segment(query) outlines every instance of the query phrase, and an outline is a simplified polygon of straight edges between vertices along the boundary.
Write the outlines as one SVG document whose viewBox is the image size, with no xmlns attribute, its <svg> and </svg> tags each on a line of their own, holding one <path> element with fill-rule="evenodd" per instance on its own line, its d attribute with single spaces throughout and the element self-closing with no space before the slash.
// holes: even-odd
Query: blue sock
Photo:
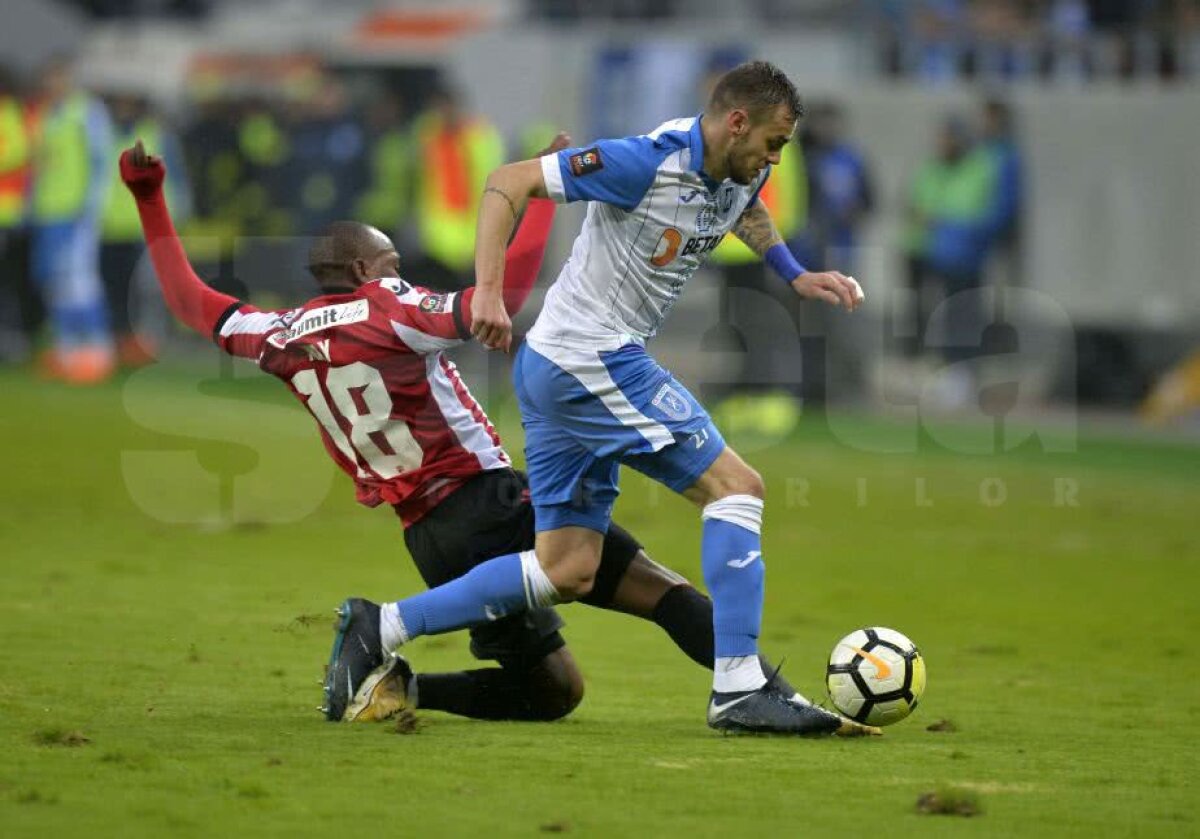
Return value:
<svg viewBox="0 0 1200 839">
<path fill-rule="evenodd" d="M 526 609 L 550 605 L 557 601 L 557 593 L 541 569 L 533 550 L 516 554 L 509 554 L 485 561 L 463 576 L 419 594 L 383 606 L 381 612 L 381 639 L 385 648 L 390 650 L 419 636 L 444 633 L 483 624 Z"/>
<path fill-rule="evenodd" d="M 713 602 L 715 659 L 757 656 L 757 641 L 761 626 L 765 571 L 761 555 L 761 532 L 762 500 L 748 495 L 734 495 L 711 503 L 703 509 L 702 567 L 704 579 Z"/>
</svg>

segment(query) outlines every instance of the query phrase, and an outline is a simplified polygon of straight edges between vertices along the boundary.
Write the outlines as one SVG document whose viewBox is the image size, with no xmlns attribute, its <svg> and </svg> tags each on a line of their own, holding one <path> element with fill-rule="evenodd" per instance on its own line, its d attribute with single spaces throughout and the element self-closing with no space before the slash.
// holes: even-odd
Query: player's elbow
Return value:
<svg viewBox="0 0 1200 839">
<path fill-rule="evenodd" d="M 492 171 L 487 179 L 485 188 L 500 190 L 511 198 L 522 197 L 545 197 L 546 194 L 540 161 L 535 159 L 505 164 Z"/>
</svg>

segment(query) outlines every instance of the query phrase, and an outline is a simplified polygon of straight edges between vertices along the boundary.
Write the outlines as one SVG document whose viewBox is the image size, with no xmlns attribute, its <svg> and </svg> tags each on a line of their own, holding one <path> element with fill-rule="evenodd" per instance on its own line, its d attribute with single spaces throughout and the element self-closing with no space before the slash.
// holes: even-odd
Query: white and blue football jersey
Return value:
<svg viewBox="0 0 1200 839">
<path fill-rule="evenodd" d="M 596 350 L 613 350 L 630 343 L 642 343 L 655 334 L 690 278 L 757 196 L 769 174 L 768 166 L 747 186 L 728 179 L 718 184 L 702 172 L 704 151 L 700 116 L 669 121 L 644 136 L 599 141 L 588 147 L 565 150 L 540 158 L 547 193 L 557 202 L 589 201 L 587 215 L 570 256 L 548 293 L 542 310 L 528 337 L 532 344 Z"/>
</svg>

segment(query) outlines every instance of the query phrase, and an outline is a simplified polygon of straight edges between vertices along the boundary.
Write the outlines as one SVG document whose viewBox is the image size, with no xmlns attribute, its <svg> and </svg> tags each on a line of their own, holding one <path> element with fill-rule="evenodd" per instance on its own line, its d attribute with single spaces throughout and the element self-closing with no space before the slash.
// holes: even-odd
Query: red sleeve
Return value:
<svg viewBox="0 0 1200 839">
<path fill-rule="evenodd" d="M 256 328 L 267 324 L 268 319 L 277 320 L 278 314 L 261 312 L 254 307 L 211 288 L 196 275 L 188 260 L 169 213 L 162 193 L 159 189 L 151 195 L 137 198 L 137 205 L 147 245 L 167 306 L 174 315 L 192 329 L 210 337 L 224 350 L 236 355 L 256 358 L 261 345 L 261 338 L 255 343 L 251 338 Z M 230 335 L 242 336 L 232 341 Z"/>
<path fill-rule="evenodd" d="M 552 200 L 536 198 L 529 201 L 517 233 L 507 249 L 503 293 L 504 306 L 510 315 L 516 314 L 523 306 L 537 281 L 549 235 L 552 227 L 556 206 Z M 474 292 L 473 286 L 462 293 L 459 305 L 464 332 L 469 337 L 471 324 L 470 305 Z"/>
<path fill-rule="evenodd" d="M 455 345 L 470 337 L 461 319 L 463 293 L 446 294 L 410 285 L 399 279 L 388 278 L 363 287 L 365 294 L 380 306 L 390 320 L 392 329 L 404 344 L 414 351 L 424 354 Z"/>
<path fill-rule="evenodd" d="M 269 336 L 289 326 L 297 310 L 264 311 L 235 300 L 233 305 L 220 316 L 214 326 L 212 337 L 218 347 L 230 355 L 256 360 L 262 355 L 264 343 Z"/>
</svg>

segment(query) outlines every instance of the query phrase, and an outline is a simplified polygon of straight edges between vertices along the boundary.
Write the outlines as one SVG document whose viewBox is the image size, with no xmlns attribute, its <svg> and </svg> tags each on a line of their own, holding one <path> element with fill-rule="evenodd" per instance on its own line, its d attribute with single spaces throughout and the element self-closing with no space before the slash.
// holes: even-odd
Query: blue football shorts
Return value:
<svg viewBox="0 0 1200 839">
<path fill-rule="evenodd" d="M 606 533 L 618 490 L 618 467 L 624 463 L 679 493 L 691 487 L 725 449 L 725 442 L 706 411 L 684 386 L 649 356 L 643 346 L 634 343 L 613 351 L 591 351 L 539 345 L 537 351 L 526 342 L 517 353 L 514 376 L 524 430 L 527 467 L 538 532 L 576 525 Z"/>
</svg>

